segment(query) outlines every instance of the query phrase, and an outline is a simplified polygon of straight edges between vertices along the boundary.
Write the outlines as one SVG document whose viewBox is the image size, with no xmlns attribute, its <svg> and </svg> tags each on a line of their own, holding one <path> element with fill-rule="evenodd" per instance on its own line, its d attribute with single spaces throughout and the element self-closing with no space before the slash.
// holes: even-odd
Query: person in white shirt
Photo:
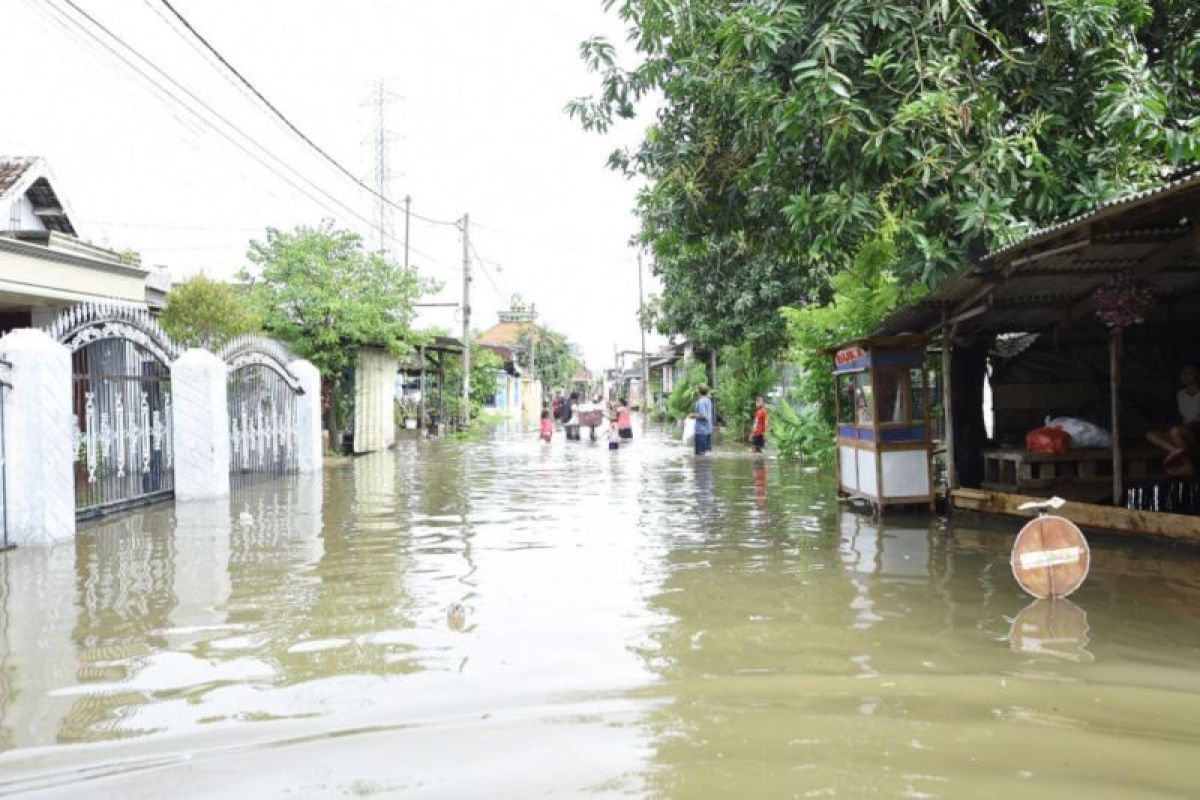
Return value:
<svg viewBox="0 0 1200 800">
<path fill-rule="evenodd" d="M 1186 465 L 1188 451 L 1200 444 L 1200 374 L 1195 366 L 1190 365 L 1182 368 L 1179 379 L 1182 387 L 1177 393 L 1176 397 L 1179 420 L 1170 429 L 1153 431 L 1147 435 L 1152 443 L 1166 451 L 1164 463 L 1173 474 L 1181 468 L 1189 472 L 1190 468 Z"/>
</svg>

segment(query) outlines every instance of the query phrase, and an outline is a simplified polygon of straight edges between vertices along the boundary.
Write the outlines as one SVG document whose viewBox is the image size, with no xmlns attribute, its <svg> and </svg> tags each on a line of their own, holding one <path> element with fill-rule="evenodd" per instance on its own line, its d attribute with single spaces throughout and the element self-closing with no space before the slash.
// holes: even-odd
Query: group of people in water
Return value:
<svg viewBox="0 0 1200 800">
<path fill-rule="evenodd" d="M 608 423 L 607 436 L 609 450 L 617 451 L 622 441 L 633 440 L 632 415 L 625 397 L 605 404 L 599 394 L 593 395 L 590 402 L 581 403 L 579 392 L 572 392 L 568 397 L 558 396 L 541 412 L 539 438 L 548 444 L 553 438 L 555 420 L 562 423 L 567 441 L 581 441 L 581 428 L 588 428 L 590 441 L 597 441 L 597 429 Z M 716 424 L 714 408 L 709 388 L 701 384 L 690 418 L 694 426 L 693 444 L 696 455 L 701 456 L 711 451 L 713 432 Z M 751 433 L 751 445 L 755 453 L 763 453 L 768 421 L 768 414 L 763 396 L 756 397 L 756 405 Z"/>
<path fill-rule="evenodd" d="M 553 436 L 554 420 L 562 422 L 567 441 L 581 441 L 581 428 L 588 428 L 590 441 L 596 441 L 598 428 L 603 427 L 606 421 L 608 446 L 610 450 L 618 450 L 622 441 L 633 440 L 632 415 L 625 397 L 605 404 L 599 394 L 594 395 L 589 403 L 581 403 L 579 392 L 572 392 L 568 397 L 555 397 L 548 408 L 542 410 L 539 435 L 543 441 L 549 442 Z"/>
</svg>

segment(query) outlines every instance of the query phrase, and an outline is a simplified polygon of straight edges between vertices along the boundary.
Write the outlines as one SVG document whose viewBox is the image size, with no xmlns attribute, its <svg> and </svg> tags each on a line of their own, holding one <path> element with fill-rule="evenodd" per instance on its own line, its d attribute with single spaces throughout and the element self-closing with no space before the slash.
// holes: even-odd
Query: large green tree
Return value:
<svg viewBox="0 0 1200 800">
<path fill-rule="evenodd" d="M 365 345 L 382 346 L 401 356 L 418 338 L 411 328 L 414 302 L 428 287 L 417 275 L 364 248 L 362 238 L 327 221 L 316 227 L 301 226 L 290 232 L 269 228 L 264 241 L 252 241 L 247 257 L 255 267 L 244 274 L 255 306 L 267 331 L 289 343 L 297 354 L 311 361 L 320 371 L 329 396 L 337 399 L 342 375 Z M 327 405 L 327 423 L 333 442 L 338 441 L 337 401 Z"/>
<path fill-rule="evenodd" d="M 180 284 L 173 286 L 167 295 L 165 307 L 160 316 L 162 326 L 175 342 L 185 347 L 201 347 L 215 351 L 236 336 L 260 330 L 260 320 L 245 297 L 229 284 L 212 280 L 202 275 L 197 275 Z"/>
<path fill-rule="evenodd" d="M 569 391 L 573 385 L 575 375 L 582 363 L 578 357 L 575 349 L 565 335 L 548 328 L 538 326 L 536 347 L 537 375 L 546 391 L 562 389 Z M 522 368 L 527 367 L 530 352 L 534 345 L 533 338 L 534 331 L 531 327 L 523 333 L 518 344 Z"/>
<path fill-rule="evenodd" d="M 657 105 L 656 117 L 638 146 L 614 153 L 609 163 L 645 184 L 638 197 L 642 241 L 651 251 L 665 290 L 654 306 L 657 327 L 715 345 L 747 338 L 770 345 L 783 339 L 778 307 L 829 298 L 829 277 L 847 268 L 887 218 L 895 221 L 896 276 L 902 283 L 932 283 L 973 255 L 1013 239 L 1024 231 L 1149 181 L 1167 166 L 1200 159 L 1200 3 L 1185 0 L 604 0 L 626 22 L 636 62 L 623 66 L 612 43 L 596 37 L 581 44 L 582 56 L 601 79 L 598 95 L 573 101 L 567 108 L 588 129 L 605 131 L 617 118 L 633 118 L 644 99 Z"/>
</svg>

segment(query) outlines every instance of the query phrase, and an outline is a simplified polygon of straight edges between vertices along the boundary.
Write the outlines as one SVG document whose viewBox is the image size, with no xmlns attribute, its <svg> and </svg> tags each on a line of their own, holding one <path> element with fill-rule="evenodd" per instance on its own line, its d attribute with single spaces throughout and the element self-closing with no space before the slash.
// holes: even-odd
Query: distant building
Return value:
<svg viewBox="0 0 1200 800">
<path fill-rule="evenodd" d="M 148 271 L 141 266 L 137 257 L 94 245 L 80 239 L 68 205 L 56 187 L 56 182 L 45 161 L 37 157 L 0 157 L 0 332 L 25 327 L 37 327 L 50 323 L 60 310 L 78 302 L 116 302 L 146 309 Z"/>
<path fill-rule="evenodd" d="M 537 330 L 535 309 L 518 294 L 512 297 L 509 309 L 498 312 L 499 322 L 480 335 L 477 342 L 480 346 L 497 354 L 504 362 L 498 378 L 498 387 L 494 406 L 496 411 L 510 418 L 531 417 L 541 410 L 543 392 L 541 384 L 523 370 L 523 364 L 527 367 L 531 355 L 529 348 L 530 341 Z"/>
</svg>

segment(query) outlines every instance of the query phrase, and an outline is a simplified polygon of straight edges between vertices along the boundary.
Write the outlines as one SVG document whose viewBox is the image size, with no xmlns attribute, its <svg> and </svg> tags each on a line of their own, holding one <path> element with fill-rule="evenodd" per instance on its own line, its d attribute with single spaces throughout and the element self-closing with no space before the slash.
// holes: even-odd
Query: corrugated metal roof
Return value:
<svg viewBox="0 0 1200 800">
<path fill-rule="evenodd" d="M 1187 234 L 1200 220 L 1190 218 L 1187 225 L 1179 224 L 1185 205 L 1148 208 L 1152 202 L 1187 191 L 1192 197 L 1183 202 L 1192 213 L 1200 201 L 1200 164 L 1173 174 L 1160 185 L 1126 195 L 1041 230 L 1012 245 L 988 254 L 977 264 L 946 279 L 923 299 L 892 314 L 875 330 L 877 334 L 929 331 L 944 318 L 985 304 L 987 309 L 964 322 L 964 329 L 991 332 L 1037 330 L 1070 319 L 1082 320 L 1094 291 L 1112 276 L 1137 267 L 1161 248 Z M 1148 275 L 1152 289 L 1163 301 L 1178 303 L 1183 298 L 1200 298 L 1200 253 L 1184 254 Z M 1113 222 L 1105 231 L 1091 227 L 1103 218 Z"/>
<path fill-rule="evenodd" d="M 1014 251 L 1023 249 L 1046 238 L 1063 232 L 1071 227 L 1120 210 L 1124 207 L 1138 203 L 1152 197 L 1195 184 L 1200 186 L 1200 164 L 1196 164 L 1177 171 L 1169 176 L 1161 183 L 1136 192 L 1120 196 L 1072 217 L 1067 218 L 1036 231 L 1013 243 L 988 253 L 983 259 L 984 262 L 996 260 Z"/>
</svg>

